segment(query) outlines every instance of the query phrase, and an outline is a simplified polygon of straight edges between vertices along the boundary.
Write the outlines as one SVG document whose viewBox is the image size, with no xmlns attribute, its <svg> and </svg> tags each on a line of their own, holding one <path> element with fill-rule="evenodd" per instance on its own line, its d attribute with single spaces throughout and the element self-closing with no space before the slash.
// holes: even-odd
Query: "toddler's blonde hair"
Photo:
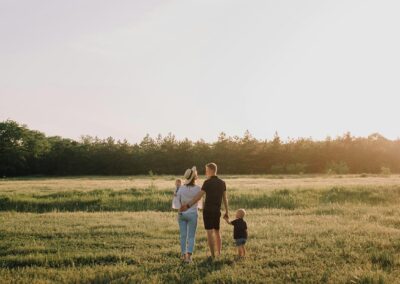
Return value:
<svg viewBox="0 0 400 284">
<path fill-rule="evenodd" d="M 239 209 L 238 208 L 237 213 L 239 213 L 239 216 L 242 218 L 244 218 L 246 214 L 246 213 L 245 209 Z"/>
</svg>

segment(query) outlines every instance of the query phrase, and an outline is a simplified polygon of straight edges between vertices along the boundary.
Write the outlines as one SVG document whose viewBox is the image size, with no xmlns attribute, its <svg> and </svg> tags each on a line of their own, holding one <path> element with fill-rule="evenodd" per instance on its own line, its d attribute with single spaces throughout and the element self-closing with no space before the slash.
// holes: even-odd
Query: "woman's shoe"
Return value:
<svg viewBox="0 0 400 284">
<path fill-rule="evenodd" d="M 192 263 L 193 262 L 192 257 L 193 256 L 189 253 L 187 254 L 186 255 L 185 262 L 188 263 Z"/>
</svg>

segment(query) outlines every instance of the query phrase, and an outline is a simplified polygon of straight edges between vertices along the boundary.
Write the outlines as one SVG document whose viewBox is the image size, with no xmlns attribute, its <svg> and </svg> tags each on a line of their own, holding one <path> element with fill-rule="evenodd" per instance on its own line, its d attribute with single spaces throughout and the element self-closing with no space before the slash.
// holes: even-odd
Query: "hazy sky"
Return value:
<svg viewBox="0 0 400 284">
<path fill-rule="evenodd" d="M 310 137 L 320 139 L 330 135 L 334 137 L 348 131 L 357 136 L 365 136 L 377 131 L 391 139 L 400 137 L 400 35 L 400 1 L 332 1 L 263 1 L 203 0 L 161 1 L 40 0 L 36 1 L 0 0 L 0 121 L 10 118 L 51 135 L 79 138 L 83 134 L 102 137 L 126 138 L 133 142 L 139 141 L 147 133 L 153 136 L 172 132 L 180 138 L 215 140 L 221 130 L 230 135 L 242 135 L 247 128 L 256 138 L 271 138 L 276 130 L 283 137 Z"/>
</svg>

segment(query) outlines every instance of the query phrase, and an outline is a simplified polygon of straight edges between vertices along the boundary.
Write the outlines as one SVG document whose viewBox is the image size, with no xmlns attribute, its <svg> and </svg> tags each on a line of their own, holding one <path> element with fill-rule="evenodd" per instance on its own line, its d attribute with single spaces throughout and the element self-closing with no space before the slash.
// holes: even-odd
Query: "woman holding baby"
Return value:
<svg viewBox="0 0 400 284">
<path fill-rule="evenodd" d="M 181 256 L 182 260 L 189 263 L 192 262 L 192 255 L 194 250 L 198 216 L 198 209 L 202 209 L 202 200 L 200 200 L 192 206 L 187 210 L 183 212 L 178 212 L 178 222 L 179 224 L 180 236 Z M 198 178 L 196 167 L 186 170 L 184 176 L 184 184 L 180 186 L 177 183 L 177 190 L 173 206 L 175 209 L 179 209 L 183 204 L 186 204 L 192 200 L 201 190 L 200 186 L 196 185 L 196 181 Z"/>
</svg>

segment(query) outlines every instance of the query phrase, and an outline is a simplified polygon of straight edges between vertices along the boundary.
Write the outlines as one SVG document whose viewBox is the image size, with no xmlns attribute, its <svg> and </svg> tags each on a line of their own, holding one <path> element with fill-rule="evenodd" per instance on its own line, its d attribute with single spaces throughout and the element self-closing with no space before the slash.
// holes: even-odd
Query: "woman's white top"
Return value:
<svg viewBox="0 0 400 284">
<path fill-rule="evenodd" d="M 200 186 L 196 185 L 190 186 L 186 185 L 182 185 L 179 189 L 177 193 L 177 204 L 175 204 L 179 206 L 178 210 L 183 204 L 188 204 L 201 190 Z M 194 204 L 186 211 L 183 213 L 197 212 L 197 208 L 202 209 L 203 207 L 202 199 L 201 199 L 195 204 Z"/>
</svg>

